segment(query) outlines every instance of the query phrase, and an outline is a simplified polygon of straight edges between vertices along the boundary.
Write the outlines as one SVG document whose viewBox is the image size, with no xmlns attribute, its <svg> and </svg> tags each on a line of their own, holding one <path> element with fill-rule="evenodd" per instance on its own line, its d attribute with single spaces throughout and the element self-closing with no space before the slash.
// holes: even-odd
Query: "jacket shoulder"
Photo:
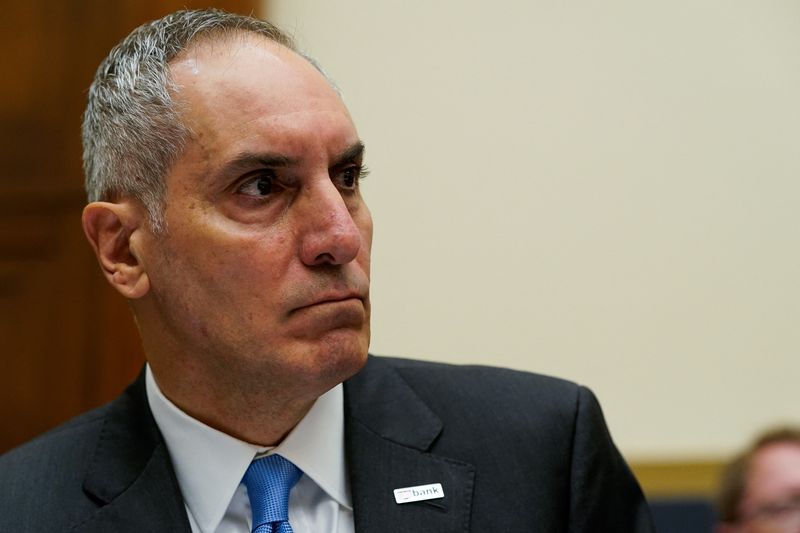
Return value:
<svg viewBox="0 0 800 533">
<path fill-rule="evenodd" d="M 479 365 L 457 365 L 391 357 L 378 357 L 372 356 L 369 363 L 377 367 L 386 367 L 397 371 L 417 393 L 427 397 L 428 390 L 451 397 L 455 395 L 461 400 L 478 402 L 491 400 L 493 404 L 508 402 L 528 402 L 541 406 L 545 404 L 555 407 L 559 405 L 571 411 L 575 409 L 580 394 L 585 388 L 569 380 L 541 374 L 504 368 Z"/>
<path fill-rule="evenodd" d="M 70 523 L 72 518 L 81 514 L 93 507 L 83 494 L 82 483 L 91 462 L 109 407 L 106 405 L 81 415 L 0 456 L 0 478 L 3 482 L 0 486 L 0 530 L 36 530 L 41 519 L 42 509 L 59 510 L 59 523 Z"/>
<path fill-rule="evenodd" d="M 7 480 L 9 471 L 19 467 L 24 467 L 29 470 L 48 465 L 50 457 L 63 463 L 66 457 L 81 449 L 88 444 L 93 445 L 108 411 L 110 405 L 105 405 L 82 414 L 60 425 L 9 451 L 0 456 L 0 476 Z"/>
<path fill-rule="evenodd" d="M 381 376 L 396 374 L 449 429 L 439 438 L 439 444 L 451 444 L 456 447 L 462 447 L 464 436 L 469 435 L 471 449 L 481 448 L 490 442 L 504 439 L 513 446 L 534 439 L 557 453 L 564 450 L 564 444 L 572 441 L 579 412 L 586 399 L 594 397 L 588 389 L 570 381 L 540 374 L 480 365 L 454 365 L 395 358 L 371 357 L 362 376 L 362 383 L 373 382 L 362 386 L 363 401 L 391 393 Z"/>
<path fill-rule="evenodd" d="M 472 520 L 476 524 L 492 514 L 498 495 L 502 494 L 502 507 L 519 509 L 514 526 L 507 524 L 505 530 L 521 530 L 519 523 L 541 523 L 551 530 L 653 532 L 646 505 L 639 487 L 609 435 L 599 403 L 590 389 L 566 380 L 534 373 L 476 365 L 453 365 L 394 358 L 370 357 L 363 381 L 377 380 L 380 386 L 361 389 L 369 392 L 369 401 L 377 402 L 393 392 L 384 384 L 392 382 L 383 376 L 398 375 L 441 422 L 441 431 L 428 451 L 472 465 L 477 473 L 473 495 L 476 507 Z"/>
</svg>

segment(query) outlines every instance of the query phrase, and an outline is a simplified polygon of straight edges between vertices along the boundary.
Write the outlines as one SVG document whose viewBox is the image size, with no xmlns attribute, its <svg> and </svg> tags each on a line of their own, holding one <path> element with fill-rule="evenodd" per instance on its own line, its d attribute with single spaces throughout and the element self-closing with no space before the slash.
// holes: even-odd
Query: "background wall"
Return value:
<svg viewBox="0 0 800 533">
<path fill-rule="evenodd" d="M 325 66 L 340 85 L 367 147 L 372 174 L 363 186 L 375 219 L 372 352 L 453 362 L 501 365 L 559 375 L 589 385 L 600 397 L 614 436 L 625 454 L 635 460 L 717 457 L 732 452 L 767 424 L 800 420 L 800 327 L 800 208 L 800 5 L 795 1 L 703 0 L 651 3 L 628 0 L 597 4 L 535 0 L 469 1 L 265 0 L 267 16 L 295 34 L 301 44 Z"/>
</svg>

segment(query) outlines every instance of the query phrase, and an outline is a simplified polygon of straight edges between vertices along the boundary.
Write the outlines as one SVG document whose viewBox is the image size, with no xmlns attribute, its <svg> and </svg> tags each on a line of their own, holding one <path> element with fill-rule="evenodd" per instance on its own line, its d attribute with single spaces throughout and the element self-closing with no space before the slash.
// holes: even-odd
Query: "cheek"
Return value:
<svg viewBox="0 0 800 533">
<path fill-rule="evenodd" d="M 160 252 L 161 259 L 154 268 L 152 281 L 156 292 L 164 299 L 170 300 L 183 310 L 197 316 L 216 316 L 216 320 L 229 320 L 218 315 L 238 316 L 240 320 L 256 319 L 263 321 L 265 317 L 259 316 L 279 308 L 285 297 L 281 290 L 283 281 L 289 278 L 292 263 L 291 236 L 280 232 L 240 232 L 196 231 L 179 235 L 177 231 L 163 243 Z"/>
<path fill-rule="evenodd" d="M 260 270 L 260 274 L 276 282 L 285 278 L 297 256 L 295 242 L 291 233 L 284 230 L 278 229 L 277 231 L 265 232 L 246 244 L 249 249 L 245 251 L 248 263 L 254 266 L 255 270 Z"/>
<path fill-rule="evenodd" d="M 201 216 L 187 220 L 183 227 L 188 229 L 176 238 L 175 253 L 207 270 L 215 269 L 221 273 L 239 272 L 241 276 L 256 275 L 272 279 L 280 279 L 292 261 L 294 237 L 284 223 L 272 224 L 241 224 L 214 213 L 203 213 Z"/>
</svg>

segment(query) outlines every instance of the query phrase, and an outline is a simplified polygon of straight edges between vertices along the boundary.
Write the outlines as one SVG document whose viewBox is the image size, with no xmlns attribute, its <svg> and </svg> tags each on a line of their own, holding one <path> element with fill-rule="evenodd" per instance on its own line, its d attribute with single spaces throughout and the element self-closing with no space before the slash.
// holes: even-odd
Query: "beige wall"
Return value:
<svg viewBox="0 0 800 533">
<path fill-rule="evenodd" d="M 601 398 L 615 439 L 632 459 L 705 457 L 728 453 L 766 424 L 800 420 L 800 73 L 800 2 L 709 0 L 649 3 L 631 0 L 612 2 L 497 1 L 269 0 L 266 11 L 324 65 L 340 85 L 367 147 L 372 174 L 364 186 L 375 220 L 373 352 L 453 362 L 501 365 L 559 375 L 589 385 Z"/>
</svg>

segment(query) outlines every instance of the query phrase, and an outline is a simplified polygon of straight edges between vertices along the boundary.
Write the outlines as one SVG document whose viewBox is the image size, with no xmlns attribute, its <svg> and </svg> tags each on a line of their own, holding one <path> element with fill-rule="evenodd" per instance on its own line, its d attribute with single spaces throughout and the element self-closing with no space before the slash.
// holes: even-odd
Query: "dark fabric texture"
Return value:
<svg viewBox="0 0 800 533">
<path fill-rule="evenodd" d="M 687 497 L 685 498 L 663 498 L 649 501 L 650 507 L 658 533 L 713 533 L 717 520 L 713 502 L 706 498 L 698 498 Z"/>
<path fill-rule="evenodd" d="M 559 379 L 508 370 L 476 366 L 456 366 L 371 356 L 365 368 L 345 384 L 345 438 L 357 533 L 430 532 L 528 532 L 557 533 L 654 532 L 646 503 L 637 484 L 609 436 L 597 401 L 588 389 Z M 77 418 L 0 457 L 0 532 L 68 531 L 78 533 L 191 532 L 180 491 L 163 439 L 147 406 L 143 374 L 118 399 L 108 405 Z M 393 489 L 441 482 L 444 498 L 401 504 L 394 503 Z"/>
</svg>

